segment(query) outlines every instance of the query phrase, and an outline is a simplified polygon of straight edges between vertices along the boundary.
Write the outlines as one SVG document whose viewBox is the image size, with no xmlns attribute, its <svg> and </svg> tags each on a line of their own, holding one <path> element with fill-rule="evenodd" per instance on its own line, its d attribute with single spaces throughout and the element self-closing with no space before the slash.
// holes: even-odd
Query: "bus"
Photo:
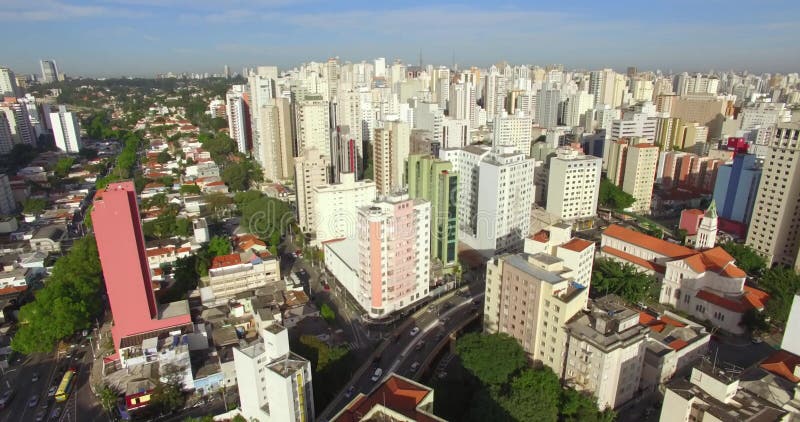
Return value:
<svg viewBox="0 0 800 422">
<path fill-rule="evenodd" d="M 56 392 L 55 397 L 56 402 L 62 402 L 66 401 L 69 396 L 73 383 L 76 371 L 72 369 L 67 370 L 62 379 Z"/>
</svg>

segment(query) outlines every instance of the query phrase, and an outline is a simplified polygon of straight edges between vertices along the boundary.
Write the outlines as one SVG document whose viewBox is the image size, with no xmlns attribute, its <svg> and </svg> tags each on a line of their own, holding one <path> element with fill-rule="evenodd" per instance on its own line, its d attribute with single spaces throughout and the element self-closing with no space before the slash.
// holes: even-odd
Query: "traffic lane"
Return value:
<svg viewBox="0 0 800 422">
<path fill-rule="evenodd" d="M 55 367 L 53 354 L 31 354 L 22 365 L 7 371 L 11 387 L 15 392 L 15 396 L 7 408 L 3 410 L 2 421 L 33 420 L 33 416 L 42 408 L 48 406 L 46 394 L 51 373 Z M 38 402 L 35 408 L 29 408 L 28 403 L 32 396 L 38 397 Z M 32 381 L 34 373 L 38 374 L 38 381 Z M 2 389 L 6 389 L 5 382 Z"/>
</svg>

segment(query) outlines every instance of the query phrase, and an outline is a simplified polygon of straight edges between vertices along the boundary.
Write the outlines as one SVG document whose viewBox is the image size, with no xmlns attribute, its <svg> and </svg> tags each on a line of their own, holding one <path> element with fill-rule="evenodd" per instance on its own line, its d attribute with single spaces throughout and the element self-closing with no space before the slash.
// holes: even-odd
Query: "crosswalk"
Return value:
<svg viewBox="0 0 800 422">
<path fill-rule="evenodd" d="M 352 342 L 349 342 L 342 345 L 349 350 L 354 351 L 359 349 L 360 348 L 356 343 Z"/>
</svg>

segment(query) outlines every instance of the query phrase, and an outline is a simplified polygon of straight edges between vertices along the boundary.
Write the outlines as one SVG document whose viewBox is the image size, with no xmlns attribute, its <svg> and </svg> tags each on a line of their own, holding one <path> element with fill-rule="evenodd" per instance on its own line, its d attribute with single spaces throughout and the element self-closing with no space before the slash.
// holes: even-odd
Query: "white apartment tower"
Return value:
<svg viewBox="0 0 800 422">
<path fill-rule="evenodd" d="M 330 158 L 331 154 L 330 141 L 331 137 L 330 126 L 330 113 L 329 102 L 324 100 L 321 95 L 307 95 L 296 104 L 295 113 L 295 123 L 297 138 L 297 153 L 301 154 L 308 149 L 315 149 L 324 155 Z"/>
<path fill-rule="evenodd" d="M 538 91 L 536 109 L 536 121 L 540 126 L 548 129 L 552 129 L 558 126 L 558 108 L 561 97 L 561 92 L 557 89 L 542 89 Z"/>
<path fill-rule="evenodd" d="M 496 118 L 494 122 L 493 141 L 493 146 L 511 146 L 524 153 L 529 154 L 531 149 L 532 137 L 532 130 L 533 122 L 531 118 L 522 114 L 510 116 L 504 113 L 503 115 Z"/>
<path fill-rule="evenodd" d="M 250 125 L 249 108 L 245 99 L 246 85 L 232 85 L 230 89 L 226 94 L 226 112 L 228 123 L 230 137 L 236 142 L 238 151 L 244 154 L 249 153 L 249 148 L 251 141 L 248 137 L 250 130 L 249 123 Z"/>
<path fill-rule="evenodd" d="M 289 347 L 288 329 L 274 323 L 260 330 L 260 338 L 246 346 L 234 348 L 234 362 L 242 415 L 248 420 L 256 420 L 260 422 L 309 422 L 314 420 L 314 405 L 311 366 L 308 360 L 292 352 Z"/>
<path fill-rule="evenodd" d="M 271 100 L 258 110 L 259 139 L 258 160 L 262 165 L 265 179 L 270 180 L 286 180 L 292 177 L 294 160 L 293 141 L 293 129 L 291 117 L 291 104 L 288 98 L 279 97 Z"/>
<path fill-rule="evenodd" d="M 575 221 L 596 217 L 601 172 L 602 168 L 602 159 L 597 157 L 585 155 L 574 149 L 567 147 L 562 147 L 557 149 L 557 156 L 550 159 L 548 177 L 546 207 L 547 212 L 565 221 Z"/>
<path fill-rule="evenodd" d="M 584 91 L 579 91 L 578 93 L 568 96 L 564 109 L 564 125 L 571 127 L 581 126 L 581 123 L 584 118 L 587 111 L 592 109 L 594 104 L 594 96 Z"/>
<path fill-rule="evenodd" d="M 14 73 L 11 69 L 4 67 L 0 67 L 0 97 L 19 97 L 19 91 L 16 80 L 16 77 Z"/>
<path fill-rule="evenodd" d="M 15 213 L 17 207 L 10 184 L 8 176 L 5 174 L 0 174 L 0 215 L 11 215 Z M 2 116 L 0 113 L 0 119 Z"/>
<path fill-rule="evenodd" d="M 441 149 L 438 158 L 451 162 L 454 170 L 458 175 L 458 205 L 457 209 L 459 229 L 461 233 L 469 234 L 475 238 L 477 231 L 477 206 L 480 162 L 491 152 L 491 147 L 480 145 L 471 145 L 461 148 Z"/>
<path fill-rule="evenodd" d="M 7 114 L 0 109 L 0 154 L 6 154 L 10 153 L 12 149 L 15 142 L 14 136 L 13 136 Z"/>
<path fill-rule="evenodd" d="M 785 265 L 800 270 L 800 217 L 796 213 L 800 203 L 800 128 L 800 123 L 782 123 L 771 129 L 767 147 L 768 155 L 765 159 L 758 191 L 748 232 L 746 244 L 753 248 L 767 259 L 768 263 Z"/>
<path fill-rule="evenodd" d="M 310 232 L 315 229 L 316 220 L 314 213 L 315 200 L 314 195 L 314 188 L 328 183 L 328 169 L 330 165 L 330 161 L 328 157 L 322 154 L 317 150 L 312 148 L 305 151 L 303 155 L 295 159 L 295 177 L 296 199 L 299 227 L 305 232 Z"/>
<path fill-rule="evenodd" d="M 255 72 L 251 72 L 248 76 L 248 86 L 250 90 L 249 98 L 251 133 L 252 139 L 250 140 L 253 156 L 258 160 L 262 159 L 261 147 L 263 143 L 261 131 L 262 125 L 260 122 L 261 114 L 259 111 L 263 107 L 272 104 L 272 100 L 276 97 L 278 72 L 277 67 L 273 66 L 258 66 Z M 263 168 L 266 164 L 259 161 Z"/>
<path fill-rule="evenodd" d="M 58 105 L 58 112 L 50 112 L 49 117 L 51 126 L 55 140 L 56 145 L 61 151 L 74 154 L 80 152 L 81 144 L 80 127 L 77 117 L 74 113 L 68 112 L 65 105 Z"/>
<path fill-rule="evenodd" d="M 373 159 L 375 183 L 379 194 L 388 195 L 403 188 L 405 164 L 410 152 L 410 133 L 409 124 L 397 120 L 383 122 L 383 128 L 375 128 L 373 140 Z"/>
<path fill-rule="evenodd" d="M 377 194 L 375 182 L 368 180 L 356 181 L 354 173 L 340 173 L 340 184 L 327 184 L 314 187 L 315 215 L 315 242 L 320 243 L 339 238 L 356 237 L 356 231 L 358 208 L 371 204 L 375 199 Z"/>
<path fill-rule="evenodd" d="M 635 201 L 631 208 L 635 212 L 649 214 L 651 206 L 656 170 L 658 164 L 659 152 L 659 147 L 652 144 L 637 144 L 629 147 L 626 152 L 624 180 L 621 187 L 626 192 L 630 194 L 634 197 Z"/>
<path fill-rule="evenodd" d="M 0 103 L 0 113 L 4 113 L 8 122 L 10 132 L 14 143 L 19 143 L 31 145 L 35 145 L 37 140 L 35 131 L 30 120 L 27 105 L 15 101 L 7 103 Z"/>
</svg>

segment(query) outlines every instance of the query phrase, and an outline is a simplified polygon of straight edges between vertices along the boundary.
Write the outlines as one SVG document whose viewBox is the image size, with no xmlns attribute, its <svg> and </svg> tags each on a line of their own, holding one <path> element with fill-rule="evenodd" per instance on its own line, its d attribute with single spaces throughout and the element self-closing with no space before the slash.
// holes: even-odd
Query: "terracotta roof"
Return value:
<svg viewBox="0 0 800 422">
<path fill-rule="evenodd" d="M 241 256 L 237 253 L 233 253 L 235 254 L 231 254 L 214 257 L 212 260 L 212 269 L 236 265 L 241 263 Z"/>
<path fill-rule="evenodd" d="M 696 297 L 720 307 L 739 313 L 744 313 L 751 307 L 748 301 L 739 301 L 727 298 L 716 294 L 704 289 L 702 289 L 696 293 Z"/>
<path fill-rule="evenodd" d="M 681 212 L 683 213 L 692 214 L 702 216 L 704 215 L 704 211 L 697 209 L 686 209 Z"/>
<path fill-rule="evenodd" d="M 674 340 L 668 344 L 668 346 L 675 350 L 680 350 L 688 345 L 688 343 L 684 340 L 679 338 Z"/>
<path fill-rule="evenodd" d="M 612 255 L 636 265 L 657 272 L 661 273 L 665 273 L 666 268 L 662 265 L 649 261 L 608 246 L 603 246 L 601 249 L 602 252 Z"/>
<path fill-rule="evenodd" d="M 13 286 L 4 288 L 0 288 L 0 296 L 8 295 L 12 294 L 26 291 L 28 288 L 27 284 L 23 286 Z"/>
<path fill-rule="evenodd" d="M 149 257 L 165 255 L 169 254 L 173 252 L 175 248 L 172 246 L 166 246 L 168 247 L 155 248 L 146 250 L 146 255 L 149 259 Z"/>
<path fill-rule="evenodd" d="M 433 391 L 425 386 L 420 385 L 393 374 L 369 395 L 360 395 L 355 399 L 338 415 L 330 422 L 354 422 L 361 421 L 363 416 L 376 406 L 380 405 L 399 413 L 410 419 L 421 422 L 436 421 L 442 420 L 418 408 L 419 404 Z"/>
<path fill-rule="evenodd" d="M 769 299 L 769 295 L 765 292 L 761 290 L 745 285 L 744 288 L 744 299 L 754 308 L 758 310 L 763 310 L 765 306 L 765 302 Z"/>
<path fill-rule="evenodd" d="M 800 378 L 794 375 L 795 368 L 800 362 L 800 357 L 784 350 L 781 350 L 774 353 L 766 359 L 760 364 L 760 367 L 767 371 L 784 378 L 794 383 L 800 382 Z"/>
<path fill-rule="evenodd" d="M 581 252 L 593 244 L 593 242 L 578 238 L 574 238 L 560 247 L 577 252 Z"/>
<path fill-rule="evenodd" d="M 640 247 L 670 258 L 678 258 L 691 255 L 697 252 L 689 248 L 666 241 L 614 224 L 612 224 L 604 230 L 603 235 L 609 236 Z"/>
<path fill-rule="evenodd" d="M 549 240 L 549 231 L 545 230 L 540 230 L 540 231 L 530 236 L 530 239 L 543 243 L 548 242 Z"/>
<path fill-rule="evenodd" d="M 735 265 L 733 257 L 720 247 L 716 247 L 705 251 L 699 252 L 692 256 L 684 259 L 684 262 L 697 273 L 702 273 L 708 271 L 712 271 L 728 278 L 742 278 L 746 277 L 746 273 Z"/>
<path fill-rule="evenodd" d="M 240 242 L 238 246 L 242 250 L 248 250 L 258 245 L 259 246 L 266 247 L 266 243 L 262 241 L 255 239 L 257 240 L 248 240 L 244 242 Z"/>
<path fill-rule="evenodd" d="M 681 322 L 667 316 L 656 317 L 646 312 L 639 312 L 639 324 L 647 326 L 650 330 L 661 333 L 665 329 L 667 325 L 670 325 L 678 328 L 686 326 Z"/>
</svg>

